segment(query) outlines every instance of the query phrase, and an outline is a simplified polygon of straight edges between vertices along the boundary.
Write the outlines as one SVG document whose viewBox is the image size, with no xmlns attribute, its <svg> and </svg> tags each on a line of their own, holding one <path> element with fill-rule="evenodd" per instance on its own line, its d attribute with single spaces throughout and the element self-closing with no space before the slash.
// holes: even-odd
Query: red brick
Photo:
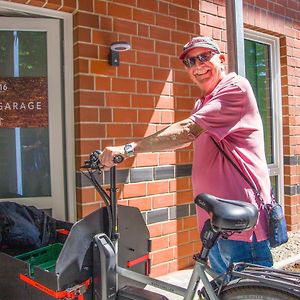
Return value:
<svg viewBox="0 0 300 300">
<path fill-rule="evenodd" d="M 136 155 L 136 166 L 138 167 L 155 166 L 158 164 L 159 160 L 158 159 L 158 155 L 160 154 L 154 153 L 141 153 Z"/>
<path fill-rule="evenodd" d="M 173 152 L 164 152 L 160 153 L 159 158 L 159 164 L 162 165 L 175 165 L 177 164 L 177 160 L 176 153 L 172 151 Z"/>
<path fill-rule="evenodd" d="M 106 1 L 94 1 L 95 5 L 95 12 L 99 14 L 106 15 L 107 15 L 107 10 L 108 2 Z"/>
<path fill-rule="evenodd" d="M 75 74 L 78 73 L 88 73 L 89 71 L 89 63 L 87 59 L 85 59 L 79 58 L 74 61 L 74 70 Z"/>
<path fill-rule="evenodd" d="M 111 78 L 107 77 L 97 77 L 96 80 L 96 90 L 101 90 L 99 91 L 107 90 L 111 90 Z"/>
<path fill-rule="evenodd" d="M 162 234 L 162 226 L 159 222 L 158 224 L 154 224 L 148 225 L 149 233 L 150 231 L 150 236 L 151 238 L 159 236 L 163 235 Z"/>
<path fill-rule="evenodd" d="M 124 198 L 127 198 L 141 196 L 146 196 L 146 184 L 144 183 L 131 183 L 133 184 L 128 184 L 124 185 L 124 191 L 123 189 Z"/>
<path fill-rule="evenodd" d="M 170 246 L 176 246 L 184 244 L 187 244 L 189 241 L 189 231 L 180 231 L 182 232 L 178 232 L 175 234 L 170 235 L 170 239 L 169 237 L 170 242 Z"/>
<path fill-rule="evenodd" d="M 130 69 L 131 78 L 140 78 L 149 79 L 153 79 L 153 75 L 152 68 L 144 66 L 133 65 Z"/>
<path fill-rule="evenodd" d="M 115 3 L 108 2 L 108 15 L 114 17 L 120 18 L 127 19 L 131 20 L 132 18 L 133 13 L 132 12 L 132 8 L 127 6 L 122 5 Z"/>
<path fill-rule="evenodd" d="M 158 27 L 153 26 L 151 27 L 150 28 L 150 37 L 156 40 L 169 41 L 170 41 L 171 37 L 171 33 L 169 29 L 158 28 Z"/>
<path fill-rule="evenodd" d="M 113 26 L 113 30 L 116 32 L 124 33 L 132 35 L 137 35 L 137 25 L 135 22 L 125 21 L 127 20 L 114 19 Z"/>
<path fill-rule="evenodd" d="M 76 144 L 76 153 L 79 153 L 83 155 L 87 155 L 89 154 L 96 149 L 101 149 L 99 141 L 99 139 L 94 139 L 96 140 L 88 140 L 76 141 L 75 146 Z"/>
<path fill-rule="evenodd" d="M 112 78 L 112 88 L 114 91 L 127 92 L 133 92 L 135 89 L 135 83 L 134 81 L 130 79 L 116 78 Z"/>
<path fill-rule="evenodd" d="M 82 203 L 87 203 L 94 202 L 95 200 L 95 189 L 93 188 L 83 188 L 81 189 L 76 189 L 76 193 L 77 201 L 79 200 Z"/>
<path fill-rule="evenodd" d="M 183 228 L 186 229 L 192 229 L 197 227 L 197 220 L 195 216 L 191 216 L 191 217 L 184 218 L 183 221 Z"/>
<path fill-rule="evenodd" d="M 77 216 L 80 218 L 84 217 L 88 215 L 94 211 L 100 208 L 100 203 L 96 203 L 94 204 L 89 204 L 80 206 L 76 206 L 78 207 L 78 212 L 79 212 L 81 213 Z"/>
<path fill-rule="evenodd" d="M 170 181 L 170 192 L 185 190 L 190 190 L 192 186 L 191 183 L 191 178 L 189 177 L 179 177 L 181 178 L 177 178 Z"/>
<path fill-rule="evenodd" d="M 118 107 L 130 107 L 130 96 L 129 94 L 115 93 L 107 93 L 106 96 L 106 102 L 107 106 Z"/>
<path fill-rule="evenodd" d="M 120 124 L 111 124 L 107 125 L 107 137 L 115 138 L 116 137 L 132 137 L 132 129 L 131 125 L 123 124 L 122 123 L 122 127 Z"/>
<path fill-rule="evenodd" d="M 169 240 L 168 236 L 165 236 L 161 237 L 153 238 L 151 241 L 151 251 L 155 251 L 166 248 L 169 246 Z"/>
<path fill-rule="evenodd" d="M 174 112 L 172 111 L 162 111 L 161 114 L 161 123 L 164 124 L 169 124 L 174 123 Z"/>
<path fill-rule="evenodd" d="M 148 95 L 132 95 L 132 107 L 147 108 L 154 108 L 154 96 Z"/>
<path fill-rule="evenodd" d="M 104 97 L 103 93 L 99 92 L 87 91 L 81 91 L 77 93 L 75 93 L 75 105 L 86 105 L 99 106 L 103 106 L 104 104 Z"/>
<path fill-rule="evenodd" d="M 72 12 L 73 11 L 76 9 L 76 0 L 64 0 L 63 2 L 64 6 L 62 7 L 66 8 L 70 8 Z"/>
<path fill-rule="evenodd" d="M 175 55 L 175 45 L 170 44 L 169 42 L 157 41 L 155 43 L 155 51 L 162 54 L 173 55 Z"/>
<path fill-rule="evenodd" d="M 98 109 L 99 119 L 100 122 L 112 122 L 112 109 L 108 108 L 100 108 L 102 109 Z"/>
<path fill-rule="evenodd" d="M 129 206 L 131 206 L 139 208 L 139 210 L 144 211 L 150 210 L 152 208 L 151 203 L 151 197 L 141 197 L 137 198 L 129 199 L 128 204 L 129 202 Z"/>
<path fill-rule="evenodd" d="M 176 20 L 175 18 L 170 16 L 165 15 L 161 15 L 160 14 L 156 15 L 156 25 L 160 26 L 161 27 L 171 28 L 175 28 Z"/>
<path fill-rule="evenodd" d="M 152 11 L 147 11 L 138 9 L 134 9 L 133 12 L 133 20 L 137 22 L 138 23 L 144 23 L 150 25 L 155 23 L 155 13 L 154 15 Z"/>
<path fill-rule="evenodd" d="M 168 181 L 162 180 L 164 181 L 159 180 L 161 181 L 156 181 L 147 183 L 147 193 L 148 195 L 159 194 L 165 193 L 169 192 L 169 188 Z"/>
<path fill-rule="evenodd" d="M 114 109 L 113 112 L 113 120 L 114 122 L 123 123 L 123 122 L 130 123 L 136 123 L 137 121 L 137 110 L 133 109 Z"/>
<path fill-rule="evenodd" d="M 149 11 L 153 12 L 153 13 L 158 11 L 158 1 L 154 0 L 137 0 L 137 7 L 139 7 L 143 9 L 144 10 L 149 10 Z"/>
<path fill-rule="evenodd" d="M 175 202 L 174 195 L 172 194 L 161 194 L 159 195 L 154 195 L 152 198 L 152 203 L 153 208 L 159 208 L 171 206 L 174 206 Z M 168 188 L 167 182 L 166 185 Z"/>
<path fill-rule="evenodd" d="M 177 193 L 177 197 L 176 201 L 178 205 L 189 203 L 191 203 L 193 200 L 193 195 L 191 191 L 181 191 Z"/>
<path fill-rule="evenodd" d="M 160 111 L 146 110 L 140 110 L 138 116 L 138 121 L 142 123 L 160 123 L 161 119 L 161 113 Z"/>
<path fill-rule="evenodd" d="M 80 124 L 79 129 L 79 137 L 82 138 L 97 138 L 104 137 L 105 135 L 105 129 L 104 125 L 100 124 L 96 124 L 95 123 L 91 124 Z M 79 128 L 77 124 L 75 128 Z"/>
<path fill-rule="evenodd" d="M 81 12 L 77 12 L 74 17 L 74 23 L 75 27 L 79 25 L 93 28 L 99 28 L 99 16 L 94 14 Z"/>
<path fill-rule="evenodd" d="M 132 48 L 136 50 L 141 50 L 145 51 L 150 52 L 150 53 L 154 51 L 154 42 L 153 40 L 139 37 L 132 37 Z"/>
<path fill-rule="evenodd" d="M 83 75 L 79 75 L 75 77 L 75 83 L 78 88 L 88 90 L 94 90 L 94 78 L 93 76 Z"/>
<path fill-rule="evenodd" d="M 151 254 L 153 255 L 152 261 L 153 265 L 169 261 L 170 260 L 174 259 L 174 248 L 166 248 L 168 249 L 161 250 Z"/>
<path fill-rule="evenodd" d="M 91 41 L 91 30 L 90 28 L 80 27 L 76 27 L 74 31 L 74 40 L 77 41 L 86 42 L 90 43 Z"/>
<path fill-rule="evenodd" d="M 79 56 L 89 58 L 98 58 L 98 50 L 96 45 L 80 43 L 77 43 L 74 48 L 74 57 L 76 58 Z"/>
<path fill-rule="evenodd" d="M 189 15 L 188 10 L 187 8 L 170 4 L 169 7 L 169 13 L 170 15 L 180 19 L 187 20 L 189 19 Z"/>
<path fill-rule="evenodd" d="M 181 230 L 182 228 L 182 224 L 181 220 L 174 220 L 170 221 L 163 223 L 162 232 L 163 235 L 167 234 L 176 233 L 176 232 Z"/>
<path fill-rule="evenodd" d="M 156 132 L 156 126 L 154 125 L 148 125 L 138 124 L 134 125 L 133 123 L 133 136 L 139 138 L 141 138 L 152 134 Z"/>
<path fill-rule="evenodd" d="M 87 11 L 89 12 L 93 12 L 93 3 L 96 2 L 92 0 L 88 0 L 86 1 L 78 1 L 79 10 Z"/>
<path fill-rule="evenodd" d="M 99 121 L 98 116 L 98 110 L 94 108 L 81 107 L 80 109 L 78 108 L 75 109 L 75 113 L 76 119 L 77 120 L 81 122 L 97 122 Z"/>
</svg>

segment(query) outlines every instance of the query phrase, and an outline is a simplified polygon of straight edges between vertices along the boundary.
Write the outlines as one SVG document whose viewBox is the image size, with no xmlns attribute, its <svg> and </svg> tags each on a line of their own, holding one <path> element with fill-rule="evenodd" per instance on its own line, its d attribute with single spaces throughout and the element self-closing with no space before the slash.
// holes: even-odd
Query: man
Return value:
<svg viewBox="0 0 300 300">
<path fill-rule="evenodd" d="M 203 192 L 227 199 L 234 199 L 249 202 L 259 207 L 259 202 L 250 186 L 220 151 L 213 141 L 217 142 L 224 151 L 230 157 L 257 189 L 266 203 L 270 203 L 270 182 L 264 150 L 263 128 L 255 97 L 248 81 L 244 78 L 233 73 L 226 75 L 224 67 L 225 57 L 221 52 L 216 42 L 209 37 L 198 37 L 194 38 L 185 45 L 180 56 L 192 81 L 199 87 L 199 97 L 189 118 L 173 124 L 158 132 L 139 141 L 116 147 L 106 147 L 100 158 L 103 165 L 111 168 L 113 157 L 120 154 L 126 158 L 132 156 L 136 153 L 167 151 L 181 148 L 192 142 L 194 146 L 194 155 L 192 171 L 193 192 L 195 196 Z M 212 268 L 219 273 L 224 272 L 230 263 L 241 261 L 268 266 L 273 266 L 273 261 L 268 242 L 266 216 L 261 207 L 258 222 L 254 229 L 238 234 L 232 235 L 228 240 L 220 239 L 210 252 L 209 257 Z M 197 207 L 197 217 L 200 231 L 208 216 L 201 208 Z"/>
</svg>

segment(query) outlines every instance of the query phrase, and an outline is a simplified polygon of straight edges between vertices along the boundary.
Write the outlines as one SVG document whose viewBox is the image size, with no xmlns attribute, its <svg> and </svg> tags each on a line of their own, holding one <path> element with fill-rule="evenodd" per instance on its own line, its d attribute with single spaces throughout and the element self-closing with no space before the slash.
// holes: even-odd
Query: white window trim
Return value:
<svg viewBox="0 0 300 300">
<path fill-rule="evenodd" d="M 272 114 L 273 121 L 272 125 L 273 137 L 274 163 L 268 164 L 269 172 L 270 176 L 278 176 L 278 199 L 283 202 L 284 198 L 284 175 L 283 154 L 282 111 L 281 83 L 280 60 L 280 45 L 279 38 L 274 36 L 269 35 L 256 31 L 245 29 L 244 35 L 245 39 L 247 39 L 266 44 L 270 46 L 270 56 L 271 72 L 272 106 L 273 104 L 272 110 L 273 116 Z"/>
<path fill-rule="evenodd" d="M 8 2 L 0 0 L 0 9 L 4 9 L 17 14 L 33 15 L 43 17 L 49 17 L 62 20 L 63 24 L 63 32 L 64 38 L 63 42 L 64 54 L 63 58 L 64 62 L 63 71 L 65 92 L 64 93 L 64 99 L 65 103 L 64 108 L 64 115 L 65 137 L 65 149 L 66 153 L 65 157 L 66 163 L 66 169 L 65 173 L 67 186 L 66 188 L 67 200 L 67 219 L 70 221 L 76 221 L 76 189 L 75 166 L 75 144 L 74 121 L 74 102 L 73 89 L 74 91 L 73 76 L 74 72 L 73 67 L 73 17 L 71 13 L 68 13 L 51 10 L 46 8 L 42 8 L 29 5 Z"/>
</svg>

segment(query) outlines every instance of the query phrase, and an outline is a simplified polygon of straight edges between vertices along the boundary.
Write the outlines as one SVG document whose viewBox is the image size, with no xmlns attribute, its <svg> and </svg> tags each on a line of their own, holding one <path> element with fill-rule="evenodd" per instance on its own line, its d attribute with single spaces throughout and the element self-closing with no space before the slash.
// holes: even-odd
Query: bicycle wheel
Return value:
<svg viewBox="0 0 300 300">
<path fill-rule="evenodd" d="M 298 299 L 299 300 L 299 297 L 288 293 L 284 291 L 278 290 L 274 288 L 270 287 L 250 286 L 244 286 L 240 287 L 236 286 L 232 288 L 221 292 L 220 296 L 218 297 L 222 300 L 255 300 L 259 299 L 268 300 L 294 300 Z"/>
</svg>

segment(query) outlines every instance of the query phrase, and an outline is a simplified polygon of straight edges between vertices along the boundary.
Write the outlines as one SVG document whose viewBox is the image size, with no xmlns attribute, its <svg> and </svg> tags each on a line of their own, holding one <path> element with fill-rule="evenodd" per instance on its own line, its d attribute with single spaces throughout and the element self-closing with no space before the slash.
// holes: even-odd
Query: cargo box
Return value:
<svg viewBox="0 0 300 300">
<path fill-rule="evenodd" d="M 95 290 L 100 291 L 99 280 L 93 279 L 95 272 L 100 266 L 99 257 L 95 258 L 98 252 L 93 251 L 93 238 L 100 233 L 108 234 L 107 208 L 102 208 L 73 224 L 70 231 L 67 235 L 63 230 L 58 232 L 56 242 L 36 250 L 19 254 L 14 256 L 0 251 L 0 300 L 40 300 L 67 299 L 90 300 L 97 299 L 93 295 Z M 137 208 L 122 206 L 118 206 L 120 237 L 118 244 L 118 260 L 120 266 L 131 269 L 142 274 L 149 274 L 149 233 L 142 216 Z M 120 288 L 126 285 L 141 285 L 124 278 L 119 278 Z"/>
</svg>

